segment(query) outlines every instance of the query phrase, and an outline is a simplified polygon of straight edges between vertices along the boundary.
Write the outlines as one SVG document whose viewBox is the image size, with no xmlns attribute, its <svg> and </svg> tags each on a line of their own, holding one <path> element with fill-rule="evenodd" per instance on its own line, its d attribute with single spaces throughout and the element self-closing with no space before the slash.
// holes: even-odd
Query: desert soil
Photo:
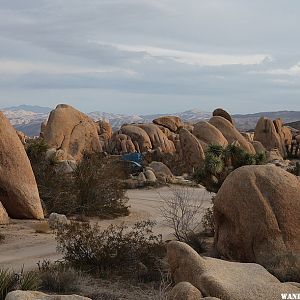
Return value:
<svg viewBox="0 0 300 300">
<path fill-rule="evenodd" d="M 56 243 L 54 234 L 50 233 L 36 233 L 36 227 L 46 221 L 18 220 L 12 220 L 11 224 L 0 226 L 0 232 L 5 235 L 5 240 L 0 245 L 0 268 L 13 268 L 17 273 L 23 266 L 25 269 L 36 268 L 38 261 L 49 260 L 58 260 L 62 258 L 60 254 L 56 252 Z M 166 187 L 160 188 L 141 189 L 133 190 L 128 190 L 127 195 L 129 199 L 130 211 L 131 215 L 111 220 L 100 220 L 92 219 L 91 222 L 98 222 L 100 226 L 104 228 L 111 224 L 120 224 L 123 222 L 128 225 L 132 225 L 138 221 L 145 220 L 154 220 L 158 223 L 155 229 L 155 233 L 161 233 L 166 240 L 172 238 L 172 230 L 165 225 L 161 213 L 160 209 L 164 204 L 163 198 L 169 198 L 173 196 L 172 188 Z M 189 188 L 189 192 L 192 197 L 203 202 L 203 208 L 211 206 L 211 200 L 212 194 L 208 193 L 204 188 Z"/>
</svg>

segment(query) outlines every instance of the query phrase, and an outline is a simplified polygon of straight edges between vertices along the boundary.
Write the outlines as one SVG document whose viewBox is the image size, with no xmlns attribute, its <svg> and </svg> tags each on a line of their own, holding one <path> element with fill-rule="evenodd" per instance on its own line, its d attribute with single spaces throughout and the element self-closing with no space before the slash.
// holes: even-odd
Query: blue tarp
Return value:
<svg viewBox="0 0 300 300">
<path fill-rule="evenodd" d="M 127 154 L 123 154 L 122 156 L 122 160 L 127 161 L 135 162 L 136 163 L 140 165 L 142 165 L 143 158 L 141 153 L 129 153 Z"/>
</svg>

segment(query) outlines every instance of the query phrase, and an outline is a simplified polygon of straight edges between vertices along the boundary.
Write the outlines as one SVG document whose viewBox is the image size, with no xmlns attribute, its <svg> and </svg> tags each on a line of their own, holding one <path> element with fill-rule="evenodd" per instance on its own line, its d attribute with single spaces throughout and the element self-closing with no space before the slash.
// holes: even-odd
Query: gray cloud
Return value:
<svg viewBox="0 0 300 300">
<path fill-rule="evenodd" d="M 192 0 L 188 1 L 174 0 L 88 0 L 25 0 L 0 1 L 0 105 L 31 103 L 43 105 L 54 105 L 59 102 L 66 101 L 87 111 L 99 109 L 117 112 L 173 112 L 175 107 L 181 110 L 198 107 L 208 111 L 215 106 L 223 106 L 234 112 L 285 109 L 300 109 L 299 95 L 300 91 L 300 63 L 299 19 L 297 13 L 300 8 L 300 1 L 292 0 L 287 3 L 279 0 L 255 1 Z"/>
</svg>

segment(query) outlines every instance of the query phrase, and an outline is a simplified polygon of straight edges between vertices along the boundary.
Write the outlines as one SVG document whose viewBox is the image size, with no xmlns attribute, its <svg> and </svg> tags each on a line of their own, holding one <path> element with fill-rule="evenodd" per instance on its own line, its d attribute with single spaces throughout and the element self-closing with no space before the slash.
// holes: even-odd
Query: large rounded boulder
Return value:
<svg viewBox="0 0 300 300">
<path fill-rule="evenodd" d="M 219 116 L 224 118 L 230 122 L 232 125 L 233 123 L 233 122 L 232 118 L 228 112 L 221 108 L 218 108 L 213 111 L 213 116 Z"/>
<path fill-rule="evenodd" d="M 160 148 L 162 152 L 167 153 L 172 153 L 176 152 L 175 146 L 173 142 L 170 140 L 168 138 L 158 126 L 154 124 L 139 124 L 138 126 L 144 130 L 150 138 L 152 146 L 153 149 L 157 149 Z"/>
<path fill-rule="evenodd" d="M 300 220 L 299 216 L 300 206 L 300 184 L 297 177 L 286 171 L 273 165 L 263 165 L 259 166 L 245 166 L 237 169 L 228 176 L 218 192 L 214 201 L 215 231 L 215 244 L 218 251 L 221 255 L 229 259 L 244 262 L 256 262 L 267 267 L 269 261 L 276 257 L 279 257 L 288 253 L 300 254 Z"/>
<path fill-rule="evenodd" d="M 44 217 L 36 181 L 28 158 L 23 145 L 18 136 L 15 130 L 11 125 L 3 113 L 0 112 L 0 194 L 0 200 L 8 215 L 12 218 L 20 218 L 41 219 Z"/>
<path fill-rule="evenodd" d="M 201 167 L 205 158 L 205 155 L 202 147 L 201 144 L 197 138 L 185 128 L 182 128 L 179 133 L 180 142 L 182 153 L 182 159 L 184 160 L 186 167 L 188 167 L 190 171 L 196 170 L 197 169 Z"/>
<path fill-rule="evenodd" d="M 242 135 L 234 126 L 231 122 L 224 118 L 220 116 L 214 116 L 210 119 L 209 123 L 217 128 L 223 135 L 230 144 L 238 142 L 239 146 L 245 151 L 251 154 L 255 154 L 255 150 L 251 143 L 248 142 Z"/>
<path fill-rule="evenodd" d="M 200 121 L 194 125 L 193 134 L 202 142 L 209 145 L 210 144 L 214 144 L 219 145 L 225 147 L 229 144 L 228 143 L 226 139 L 221 132 L 221 131 L 211 124 L 205 121 Z"/>
<path fill-rule="evenodd" d="M 66 159 L 71 159 L 80 160 L 84 152 L 90 153 L 93 152 L 98 152 L 102 151 L 100 141 L 98 136 L 99 126 L 89 117 L 71 106 L 63 104 L 59 104 L 50 114 L 47 124 L 43 129 L 43 136 L 48 145 L 52 148 L 63 150 L 66 154 Z"/>
<path fill-rule="evenodd" d="M 182 128 L 185 126 L 181 119 L 179 117 L 175 116 L 163 116 L 153 120 L 153 123 L 167 128 L 171 131 L 173 132 L 177 132 Z"/>
<path fill-rule="evenodd" d="M 151 141 L 146 131 L 138 126 L 136 125 L 123 125 L 119 131 L 119 133 L 127 135 L 132 141 L 134 145 L 137 152 L 145 152 L 153 148 L 152 147 Z"/>
<path fill-rule="evenodd" d="M 275 148 L 278 149 L 282 157 L 286 157 L 286 151 L 282 138 L 278 132 L 277 131 L 281 126 L 279 122 L 278 121 L 274 123 L 271 119 L 263 117 L 261 117 L 258 122 L 255 129 L 254 140 L 257 141 L 261 142 L 264 147 L 269 151 Z"/>
</svg>

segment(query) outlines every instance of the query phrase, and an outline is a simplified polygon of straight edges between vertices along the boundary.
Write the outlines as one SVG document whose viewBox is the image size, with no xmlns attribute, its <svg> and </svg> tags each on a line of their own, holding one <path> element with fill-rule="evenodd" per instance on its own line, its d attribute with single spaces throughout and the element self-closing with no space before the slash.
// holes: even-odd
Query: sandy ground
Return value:
<svg viewBox="0 0 300 300">
<path fill-rule="evenodd" d="M 62 258 L 56 251 L 56 245 L 55 236 L 50 233 L 46 234 L 40 233 L 36 233 L 36 227 L 39 221 L 23 220 L 12 220 L 11 224 L 0 226 L 0 232 L 5 235 L 5 240 L 0 245 L 0 268 L 12 268 L 17 272 L 24 266 L 25 269 L 33 268 L 37 266 L 38 261 L 46 260 L 57 260 Z M 160 209 L 164 204 L 163 198 L 170 198 L 173 194 L 171 189 L 166 187 L 155 189 L 154 188 L 148 189 L 130 190 L 126 193 L 129 199 L 130 211 L 131 212 L 129 216 L 111 220 L 91 220 L 94 222 L 98 221 L 101 227 L 106 227 L 111 224 L 120 224 L 124 222 L 129 225 L 131 225 L 138 221 L 150 219 L 158 222 L 155 228 L 155 233 L 161 233 L 165 239 L 172 238 L 171 234 L 172 230 L 165 225 L 161 213 Z M 211 206 L 211 195 L 203 188 L 189 188 L 189 192 L 192 197 L 203 202 L 203 208 Z"/>
</svg>

